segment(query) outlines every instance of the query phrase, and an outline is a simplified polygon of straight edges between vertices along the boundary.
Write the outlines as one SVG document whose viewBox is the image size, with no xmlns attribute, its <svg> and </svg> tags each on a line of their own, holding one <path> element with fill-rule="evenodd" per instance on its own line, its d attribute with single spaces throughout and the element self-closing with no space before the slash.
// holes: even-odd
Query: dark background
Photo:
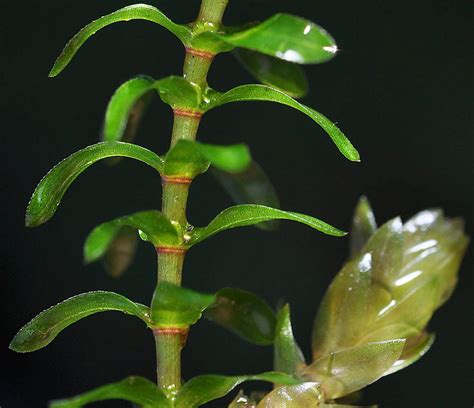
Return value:
<svg viewBox="0 0 474 408">
<path fill-rule="evenodd" d="M 161 77 L 180 72 L 184 52 L 174 36 L 146 21 L 114 25 L 91 38 L 60 77 L 48 80 L 47 72 L 66 41 L 88 21 L 128 4 L 124 1 L 29 1 L 24 3 L 2 1 L 1 56 L 2 196 L 2 260 L 1 281 L 0 404 L 2 408 L 41 407 L 52 398 L 66 396 L 137 373 L 153 379 L 155 361 L 152 336 L 133 318 L 113 313 L 98 314 L 70 327 L 47 348 L 23 356 L 7 350 L 8 342 L 22 325 L 41 310 L 77 293 L 98 289 L 113 290 L 145 304 L 150 299 L 155 279 L 155 254 L 149 245 L 140 245 L 136 261 L 125 277 L 116 281 L 105 274 L 100 264 L 82 266 L 82 241 L 96 224 L 130 212 L 159 206 L 161 184 L 152 170 L 131 159 L 114 168 L 98 164 L 82 175 L 68 191 L 53 221 L 35 230 L 23 228 L 24 209 L 38 180 L 60 159 L 98 140 L 105 105 L 117 86 L 139 72 Z M 312 92 L 304 101 L 336 121 L 361 151 L 363 162 L 355 165 L 342 158 L 323 131 L 298 112 L 273 104 L 232 104 L 206 115 L 198 137 L 206 142 L 226 144 L 245 141 L 274 182 L 284 208 L 316 215 L 333 224 L 347 229 L 353 208 L 360 194 L 368 194 L 380 223 L 396 215 L 408 216 L 425 207 L 443 206 L 448 215 L 467 217 L 467 229 L 472 235 L 474 219 L 471 100 L 472 96 L 472 1 L 425 0 L 389 2 L 361 0 L 303 1 L 263 0 L 232 0 L 225 19 L 229 25 L 264 18 L 280 10 L 302 15 L 320 24 L 335 36 L 342 52 L 329 64 L 307 67 Z M 330 238 L 298 224 L 283 223 L 279 233 L 270 234 L 251 228 L 224 233 L 192 250 L 186 260 L 184 283 L 191 288 L 211 292 L 223 286 L 236 286 L 260 293 L 274 305 L 281 297 L 291 302 L 295 333 L 308 357 L 312 319 L 326 287 L 347 255 L 347 239 Z M 463 263 L 459 286 L 452 299 L 435 316 L 429 326 L 439 335 L 431 351 L 418 364 L 381 380 L 366 390 L 365 403 L 378 402 L 381 407 L 467 407 L 472 405 L 472 280 L 473 258 L 471 250 Z M 184 378 L 204 373 L 252 373 L 271 369 L 271 349 L 249 345 L 203 320 L 193 328 L 184 355 Z M 201 226 L 231 202 L 208 174 L 193 183 L 189 212 L 190 222 Z M 136 142 L 163 153 L 168 143 L 171 127 L 170 108 L 157 102 L 149 110 Z M 210 84 L 221 91 L 253 79 L 227 54 L 217 57 L 210 74 Z M 152 1 L 177 22 L 191 21 L 198 11 L 198 0 L 170 1 Z"/>
</svg>

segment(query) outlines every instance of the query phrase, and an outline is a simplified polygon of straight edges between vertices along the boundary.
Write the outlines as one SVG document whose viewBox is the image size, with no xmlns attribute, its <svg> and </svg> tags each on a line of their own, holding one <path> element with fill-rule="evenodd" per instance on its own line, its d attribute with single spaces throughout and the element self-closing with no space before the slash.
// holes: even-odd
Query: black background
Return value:
<svg viewBox="0 0 474 408">
<path fill-rule="evenodd" d="M 137 73 L 147 73 L 157 78 L 180 72 L 184 51 L 172 35 L 148 22 L 119 23 L 97 34 L 81 50 L 59 78 L 47 79 L 48 70 L 64 44 L 84 23 L 127 4 L 123 1 L 30 1 L 24 2 L 2 2 L 1 50 L 2 220 L 3 235 L 1 283 L 0 402 L 1 408 L 42 407 L 52 398 L 66 396 L 133 374 L 154 378 L 153 338 L 136 319 L 113 313 L 101 314 L 82 321 L 65 331 L 48 347 L 33 354 L 17 355 L 6 348 L 17 329 L 41 310 L 65 298 L 86 291 L 100 289 L 116 291 L 136 301 L 149 302 L 155 279 L 155 256 L 152 248 L 141 244 L 135 264 L 120 281 L 106 276 L 100 264 L 83 267 L 81 253 L 84 236 L 98 223 L 130 212 L 159 206 L 161 183 L 150 168 L 129 160 L 114 168 L 98 164 L 82 175 L 68 191 L 53 221 L 35 230 L 23 228 L 24 211 L 31 192 L 48 169 L 70 153 L 97 141 L 107 100 L 118 85 Z M 231 104 L 205 116 L 199 138 L 208 142 L 226 144 L 245 141 L 273 181 L 281 198 L 282 208 L 313 214 L 346 229 L 358 196 L 368 194 L 380 223 L 396 215 L 408 216 L 425 207 L 442 206 L 450 216 L 464 215 L 472 235 L 474 218 L 471 103 L 472 91 L 472 2 L 437 0 L 398 1 L 338 0 L 326 1 L 232 0 L 225 19 L 229 25 L 264 18 L 280 10 L 302 15 L 320 24 L 335 36 L 342 52 L 331 63 L 307 68 L 312 91 L 304 101 L 336 121 L 361 151 L 363 162 L 355 165 L 342 158 L 321 129 L 299 113 L 275 104 Z M 212 292 L 223 286 L 236 286 L 260 293 L 273 305 L 282 297 L 291 303 L 295 333 L 307 356 L 313 316 L 327 285 L 346 257 L 347 240 L 327 237 L 298 224 L 283 223 L 279 233 L 270 234 L 251 228 L 224 233 L 192 250 L 186 260 L 184 284 L 194 289 Z M 429 326 L 439 335 L 431 351 L 418 363 L 408 369 L 385 378 L 367 389 L 364 402 L 378 402 L 381 407 L 471 407 L 473 254 L 469 251 L 460 275 L 460 283 L 451 301 L 437 313 Z M 195 325 L 184 352 L 184 378 L 204 373 L 252 373 L 271 369 L 271 349 L 249 345 L 205 321 Z M 207 174 L 193 184 L 189 210 L 190 222 L 200 226 L 231 202 Z M 137 143 L 164 153 L 171 127 L 170 108 L 156 102 L 147 113 Z M 210 85 L 220 90 L 253 80 L 228 54 L 217 57 L 210 74 Z M 174 1 L 152 1 L 175 21 L 191 21 L 198 11 L 198 0 Z"/>
</svg>

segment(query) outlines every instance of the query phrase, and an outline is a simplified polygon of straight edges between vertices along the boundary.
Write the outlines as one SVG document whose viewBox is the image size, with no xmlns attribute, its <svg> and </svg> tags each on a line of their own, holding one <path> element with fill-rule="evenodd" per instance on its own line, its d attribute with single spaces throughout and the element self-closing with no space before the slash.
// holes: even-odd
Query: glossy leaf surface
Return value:
<svg viewBox="0 0 474 408">
<path fill-rule="evenodd" d="M 149 77 L 142 76 L 131 79 L 120 86 L 113 95 L 107 107 L 103 129 L 102 139 L 105 141 L 124 141 L 129 142 L 133 140 L 140 120 L 143 112 L 151 96 L 150 92 L 155 92 L 154 87 L 154 80 Z"/>
<path fill-rule="evenodd" d="M 154 327 L 187 327 L 197 322 L 201 317 L 203 311 L 215 302 L 215 295 L 204 294 L 170 284 L 171 283 L 163 282 L 158 284 L 154 295 L 151 312 L 151 315 Z"/>
<path fill-rule="evenodd" d="M 195 111 L 199 111 L 202 100 L 201 92 L 198 86 L 194 85 L 187 81 L 182 77 L 174 76 L 170 76 L 155 82 L 155 87 L 162 101 L 170 106 L 174 109 L 182 109 Z"/>
<path fill-rule="evenodd" d="M 234 399 L 228 407 L 229 408 L 255 408 L 256 404 L 256 403 L 252 398 L 248 397 L 244 394 L 242 390 L 241 390 Z"/>
<path fill-rule="evenodd" d="M 289 305 L 287 304 L 278 312 L 274 349 L 274 369 L 277 371 L 284 372 L 288 374 L 294 374 L 299 372 L 305 365 L 304 357 L 302 352 L 295 340 L 291 323 Z"/>
<path fill-rule="evenodd" d="M 355 210 L 352 222 L 352 226 L 350 234 L 350 248 L 352 257 L 356 256 L 362 249 L 370 238 L 375 232 L 377 228 L 375 217 L 367 197 L 361 197 Z"/>
<path fill-rule="evenodd" d="M 305 96 L 308 91 L 308 82 L 305 73 L 301 67 L 295 64 L 262 54 L 251 50 L 243 49 L 237 49 L 233 52 L 241 64 L 261 83 L 275 88 L 295 98 L 299 98 Z"/>
<path fill-rule="evenodd" d="M 103 257 L 110 247 L 116 237 L 124 227 L 130 227 L 140 231 L 140 235 L 143 240 L 151 242 L 156 246 L 179 245 L 180 241 L 178 230 L 173 225 L 160 211 L 143 211 L 131 215 L 118 218 L 100 225 L 93 230 L 88 236 L 85 242 L 84 249 L 84 258 L 87 263 L 93 262 Z"/>
<path fill-rule="evenodd" d="M 240 47 L 249 49 L 284 60 L 295 63 L 304 64 L 309 64 L 326 62 L 334 57 L 337 51 L 337 47 L 333 38 L 323 29 L 312 22 L 296 16 L 281 13 L 273 16 L 263 22 L 252 27 L 237 31 L 233 30 L 227 34 L 217 34 L 218 38 L 236 47 Z"/>
<path fill-rule="evenodd" d="M 314 382 L 305 382 L 300 384 L 279 387 L 270 392 L 257 406 L 257 408 L 310 408 L 308 407 L 316 408 L 322 406 L 323 397 L 319 389 L 319 384 Z"/>
<path fill-rule="evenodd" d="M 46 346 L 64 329 L 74 323 L 88 316 L 98 313 L 108 311 L 118 311 L 135 316 L 149 324 L 148 307 L 131 301 L 123 296 L 112 292 L 97 291 L 86 293 L 72 297 L 42 312 L 28 323 L 19 331 L 10 344 L 10 348 L 14 351 L 23 353 L 35 351 Z"/>
<path fill-rule="evenodd" d="M 315 361 L 303 371 L 302 375 L 320 384 L 320 388 L 326 400 L 331 399 L 338 398 L 358 390 L 374 382 L 384 375 L 385 372 L 390 369 L 400 356 L 403 350 L 405 344 L 405 340 L 398 339 L 381 342 L 369 343 L 331 353 Z"/>
<path fill-rule="evenodd" d="M 33 194 L 29 203 L 26 214 L 26 225 L 29 227 L 34 227 L 44 223 L 50 219 L 54 214 L 64 194 L 72 183 L 80 174 L 97 161 L 111 157 L 126 157 L 135 159 L 143 162 L 149 165 L 159 172 L 162 170 L 163 162 L 161 158 L 149 150 L 136 145 L 120 142 L 104 142 L 90 146 L 75 153 L 65 159 L 57 165 L 40 181 Z"/>
<path fill-rule="evenodd" d="M 177 397 L 175 404 L 175 408 L 194 408 L 213 400 L 220 398 L 226 395 L 241 383 L 248 381 L 263 381 L 285 385 L 291 385 L 299 382 L 292 377 L 282 373 L 272 372 L 269 372 L 256 375 L 231 376 L 209 375 L 204 375 L 196 377 L 184 384 Z"/>
<path fill-rule="evenodd" d="M 242 85 L 224 93 L 215 92 L 210 95 L 211 100 L 208 105 L 207 110 L 229 103 L 251 101 L 264 101 L 273 102 L 289 106 L 303 113 L 308 116 L 320 126 L 331 138 L 341 153 L 348 159 L 352 161 L 360 161 L 359 153 L 340 129 L 335 124 L 322 114 L 298 102 L 286 94 L 276 89 L 263 85 Z"/>
<path fill-rule="evenodd" d="M 171 408 L 172 406 L 164 394 L 158 388 L 153 382 L 141 377 L 130 377 L 121 381 L 103 386 L 76 396 L 75 397 L 54 401 L 50 405 L 51 408 L 79 408 L 94 402 L 109 400 L 123 400 L 138 404 L 144 408 Z"/>
<path fill-rule="evenodd" d="M 276 191 L 268 177 L 259 165 L 253 160 L 245 169 L 239 172 L 233 173 L 220 170 L 214 170 L 213 174 L 225 190 L 236 204 L 256 204 L 263 205 L 274 208 L 280 208 L 280 203 Z M 264 230 L 276 230 L 279 225 L 278 219 L 257 224 L 255 226 Z"/>
<path fill-rule="evenodd" d="M 56 61 L 49 75 L 51 77 L 57 76 L 70 62 L 80 48 L 90 37 L 103 28 L 118 22 L 124 22 L 132 20 L 145 20 L 153 22 L 165 28 L 178 37 L 181 41 L 185 41 L 190 35 L 189 28 L 174 23 L 159 10 L 153 6 L 142 4 L 137 4 L 122 8 L 112 13 L 102 17 L 92 22 L 79 31 L 67 44 Z"/>
<path fill-rule="evenodd" d="M 226 288 L 217 292 L 215 303 L 205 311 L 205 317 L 222 326 L 246 340 L 257 345 L 268 345 L 273 343 L 275 334 L 275 329 L 276 321 L 275 314 L 268 304 L 254 294 L 238 289 L 230 288 Z"/>
<path fill-rule="evenodd" d="M 294 221 L 302 223 L 326 234 L 339 237 L 344 236 L 344 232 L 320 220 L 313 217 L 297 213 L 285 211 L 259 205 L 238 205 L 225 210 L 215 217 L 207 227 L 197 228 L 194 229 L 189 245 L 192 246 L 211 236 L 228 229 L 256 224 L 262 222 L 275 219 L 281 219 Z"/>
</svg>

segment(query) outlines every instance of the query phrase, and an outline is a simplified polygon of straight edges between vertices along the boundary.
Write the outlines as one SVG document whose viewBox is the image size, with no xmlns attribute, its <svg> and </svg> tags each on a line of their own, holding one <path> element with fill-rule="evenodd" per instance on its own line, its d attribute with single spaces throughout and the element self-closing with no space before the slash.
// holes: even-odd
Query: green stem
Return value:
<svg viewBox="0 0 474 408">
<path fill-rule="evenodd" d="M 157 380 L 160 387 L 172 399 L 181 388 L 181 351 L 186 339 L 187 332 L 180 328 L 167 327 L 154 329 L 157 361 Z M 163 177 L 162 213 L 183 230 L 187 227 L 186 208 L 191 180 L 182 177 L 168 178 Z M 185 251 L 179 248 L 157 248 L 158 258 L 158 282 L 169 282 L 177 285 L 181 285 Z M 187 81 L 200 87 L 203 92 L 207 84 L 207 77 L 214 55 L 203 50 L 187 49 L 183 70 L 183 76 Z M 200 112 L 191 112 L 179 110 L 175 110 L 173 130 L 171 141 L 172 147 L 180 140 L 195 140 L 200 122 Z M 202 0 L 201 8 L 197 22 L 210 30 L 220 27 L 222 19 L 228 0 Z M 151 319 L 155 317 L 157 291 L 155 291 L 151 306 Z"/>
</svg>

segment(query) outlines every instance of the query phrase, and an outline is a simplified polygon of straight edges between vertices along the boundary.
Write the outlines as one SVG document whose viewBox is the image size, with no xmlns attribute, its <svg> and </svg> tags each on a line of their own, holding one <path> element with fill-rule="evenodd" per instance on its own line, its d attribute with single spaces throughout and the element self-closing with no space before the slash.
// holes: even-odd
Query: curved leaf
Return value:
<svg viewBox="0 0 474 408">
<path fill-rule="evenodd" d="M 200 89 L 198 86 L 189 82 L 182 77 L 176 76 L 169 76 L 155 82 L 155 87 L 162 101 L 170 106 L 174 109 L 182 109 L 196 111 L 200 111 L 200 106 L 202 102 L 202 97 Z"/>
<path fill-rule="evenodd" d="M 143 240 L 153 243 L 156 246 L 171 246 L 180 244 L 180 237 L 178 231 L 172 223 L 159 211 L 142 211 L 131 215 L 118 218 L 100 225 L 91 232 L 86 239 L 84 247 L 84 258 L 87 263 L 93 262 L 99 259 L 105 255 L 113 241 L 124 227 L 131 227 L 139 231 Z"/>
<path fill-rule="evenodd" d="M 263 205 L 274 208 L 280 208 L 280 203 L 276 191 L 268 177 L 259 165 L 253 160 L 246 168 L 239 172 L 233 173 L 215 169 L 213 173 L 218 181 L 236 204 L 256 204 Z M 279 220 L 275 220 L 257 224 L 256 225 L 257 228 L 272 231 L 278 229 L 279 224 Z"/>
<path fill-rule="evenodd" d="M 275 334 L 275 329 L 276 321 L 275 314 L 268 304 L 254 294 L 239 289 L 229 288 L 224 288 L 216 293 L 216 302 L 205 311 L 204 316 L 210 320 L 222 326 L 246 340 L 257 345 L 268 345 L 273 343 Z"/>
<path fill-rule="evenodd" d="M 321 127 L 329 135 L 340 151 L 346 158 L 352 161 L 360 161 L 360 157 L 358 152 L 341 130 L 332 122 L 322 114 L 298 102 L 286 94 L 273 88 L 263 85 L 242 85 L 231 90 L 225 93 L 210 92 L 211 101 L 208 105 L 207 110 L 229 103 L 245 101 L 266 101 L 273 102 L 289 106 L 307 115 Z"/>
<path fill-rule="evenodd" d="M 119 156 L 132 158 L 143 162 L 149 165 L 159 172 L 163 169 L 163 160 L 154 153 L 147 149 L 136 145 L 120 142 L 103 142 L 85 148 L 73 154 L 65 159 L 57 165 L 40 181 L 33 194 L 29 203 L 26 214 L 26 226 L 33 227 L 42 224 L 49 220 L 54 214 L 64 194 L 74 180 L 84 171 L 93 164 L 102 159 Z"/>
<path fill-rule="evenodd" d="M 331 399 L 338 398 L 358 390 L 374 382 L 384 375 L 393 365 L 399 358 L 403 350 L 405 343 L 405 339 L 396 339 L 394 340 L 369 343 L 331 353 L 317 360 L 307 367 L 302 373 L 302 375 L 320 384 L 320 388 L 326 400 Z"/>
<path fill-rule="evenodd" d="M 108 245 L 103 257 L 104 266 L 108 274 L 114 278 L 118 278 L 121 277 L 133 261 L 136 252 L 138 241 L 138 236 L 135 229 L 128 227 L 121 227 Z"/>
<path fill-rule="evenodd" d="M 235 49 L 234 54 L 240 63 L 261 83 L 275 88 L 295 98 L 299 98 L 305 96 L 308 91 L 308 82 L 305 73 L 301 67 L 295 64 L 262 54 L 251 50 L 243 49 Z"/>
<path fill-rule="evenodd" d="M 182 41 L 187 41 L 190 35 L 189 28 L 174 23 L 159 10 L 153 6 L 142 4 L 137 4 L 122 8 L 112 13 L 102 17 L 92 22 L 83 28 L 69 41 L 56 61 L 49 75 L 51 77 L 57 76 L 69 63 L 82 45 L 93 35 L 101 29 L 117 22 L 124 22 L 132 20 L 145 20 L 150 21 L 162 26 L 174 34 Z"/>
<path fill-rule="evenodd" d="M 144 408 L 171 408 L 171 404 L 161 390 L 153 382 L 141 377 L 129 377 L 121 381 L 103 386 L 76 396 L 71 398 L 64 399 L 51 402 L 49 406 L 52 408 L 79 408 L 94 402 L 108 400 L 123 400 L 138 404 Z"/>
<path fill-rule="evenodd" d="M 367 198 L 363 196 L 359 200 L 353 216 L 352 226 L 350 236 L 350 248 L 352 257 L 356 256 L 362 249 L 370 238 L 376 231 L 377 227 L 374 214 Z"/>
<path fill-rule="evenodd" d="M 237 386 L 246 381 L 265 381 L 277 384 L 290 385 L 298 383 L 294 378 L 282 373 L 270 372 L 254 375 L 230 376 L 210 375 L 204 375 L 196 377 L 184 384 L 177 397 L 175 404 L 175 408 L 195 408 L 208 402 L 225 396 Z"/>
<path fill-rule="evenodd" d="M 134 302 L 121 295 L 111 292 L 97 291 L 86 293 L 72 297 L 44 311 L 38 315 L 28 323 L 16 334 L 9 347 L 14 351 L 23 353 L 35 351 L 46 346 L 64 329 L 74 323 L 90 315 L 107 311 L 118 311 L 138 317 L 149 325 L 148 307 Z"/>
<path fill-rule="evenodd" d="M 279 311 L 277 319 L 276 331 L 274 349 L 274 369 L 277 371 L 284 372 L 288 374 L 294 374 L 299 372 L 305 365 L 305 360 L 302 352 L 295 340 L 293 333 L 290 316 L 290 309 L 288 303 Z"/>
<path fill-rule="evenodd" d="M 113 95 L 107 107 L 102 135 L 103 141 L 124 141 L 131 142 L 133 139 L 144 109 L 148 103 L 150 92 L 155 90 L 154 83 L 156 82 L 150 77 L 141 76 L 129 80 L 120 86 Z"/>
<path fill-rule="evenodd" d="M 337 47 L 334 40 L 324 29 L 308 20 L 292 15 L 280 13 L 273 16 L 263 22 L 252 27 L 240 30 L 222 34 L 215 34 L 219 39 L 236 47 L 240 47 L 249 49 L 284 60 L 295 63 L 306 64 L 310 64 L 326 62 L 334 57 L 337 51 Z"/>
<path fill-rule="evenodd" d="M 191 239 L 188 244 L 192 246 L 222 231 L 233 228 L 251 225 L 270 220 L 277 219 L 281 219 L 290 220 L 302 223 L 326 234 L 339 237 L 344 236 L 344 232 L 320 220 L 313 217 L 297 213 L 285 211 L 259 205 L 238 205 L 227 209 L 223 211 L 212 220 L 208 226 L 200 228 L 194 228 Z"/>
<path fill-rule="evenodd" d="M 247 146 L 242 144 L 223 146 L 204 144 L 192 141 L 184 140 L 180 140 L 170 149 L 165 158 L 163 171 L 166 176 L 171 177 L 175 176 L 193 178 L 207 170 L 210 164 L 219 169 L 229 172 L 237 172 L 247 167 L 251 160 L 250 152 Z"/>
<path fill-rule="evenodd" d="M 153 327 L 187 327 L 197 322 L 201 317 L 203 311 L 216 301 L 214 295 L 200 293 L 165 282 L 162 282 L 157 285 L 153 298 L 151 309 L 151 318 L 153 323 Z"/>
<path fill-rule="evenodd" d="M 266 396 L 257 406 L 257 408 L 299 408 L 320 407 L 323 401 L 323 397 L 319 389 L 319 384 L 314 382 L 305 382 L 300 384 L 278 387 L 268 394 Z"/>
</svg>

